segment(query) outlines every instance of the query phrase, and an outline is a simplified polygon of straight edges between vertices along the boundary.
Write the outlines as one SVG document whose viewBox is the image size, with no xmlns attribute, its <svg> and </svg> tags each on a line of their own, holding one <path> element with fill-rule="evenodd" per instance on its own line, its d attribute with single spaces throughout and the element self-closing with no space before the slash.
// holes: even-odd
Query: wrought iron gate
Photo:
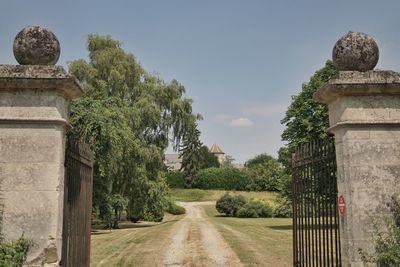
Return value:
<svg viewBox="0 0 400 267">
<path fill-rule="evenodd" d="M 322 141 L 317 141 L 305 144 L 297 148 L 292 160 L 293 188 L 293 259 L 295 267 L 316 267 L 341 266 L 340 242 L 338 222 L 337 199 L 336 162 L 334 139 L 329 138 Z"/>
<path fill-rule="evenodd" d="M 63 237 L 61 267 L 90 267 L 90 242 L 91 226 L 92 198 L 93 154 L 88 145 L 81 142 L 71 136 L 68 136 L 65 157 L 65 177 L 63 227 Z"/>
</svg>

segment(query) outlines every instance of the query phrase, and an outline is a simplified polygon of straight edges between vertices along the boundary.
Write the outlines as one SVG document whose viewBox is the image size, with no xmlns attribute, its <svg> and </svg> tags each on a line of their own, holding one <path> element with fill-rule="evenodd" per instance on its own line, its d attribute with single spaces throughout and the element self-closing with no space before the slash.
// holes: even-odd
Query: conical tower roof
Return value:
<svg viewBox="0 0 400 267">
<path fill-rule="evenodd" d="M 213 144 L 211 148 L 209 149 L 210 153 L 215 154 L 225 154 L 222 150 L 217 144 Z"/>
</svg>

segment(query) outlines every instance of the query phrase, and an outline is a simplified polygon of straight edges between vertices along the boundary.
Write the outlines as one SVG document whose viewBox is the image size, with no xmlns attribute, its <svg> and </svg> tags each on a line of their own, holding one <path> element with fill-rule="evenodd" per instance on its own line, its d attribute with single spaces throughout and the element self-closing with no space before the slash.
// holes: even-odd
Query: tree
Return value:
<svg viewBox="0 0 400 267">
<path fill-rule="evenodd" d="M 232 167 L 233 163 L 236 160 L 230 155 L 225 155 L 225 157 L 223 161 L 222 162 L 222 167 Z"/>
<path fill-rule="evenodd" d="M 183 141 L 182 146 L 179 152 L 182 159 L 182 163 L 181 168 L 184 172 L 186 181 L 186 185 L 189 189 L 194 185 L 195 181 L 195 177 L 200 169 L 201 163 L 201 150 L 202 144 L 200 140 L 200 132 L 197 128 L 196 123 L 193 128 L 188 131 L 185 135 Z"/>
<path fill-rule="evenodd" d="M 282 146 L 284 147 L 280 147 L 280 148 L 278 151 L 278 162 L 282 164 L 285 168 L 286 172 L 290 174 L 291 172 L 291 156 L 292 158 L 291 152 L 290 152 L 288 147 L 286 146 Z"/>
<path fill-rule="evenodd" d="M 121 220 L 121 213 L 128 208 L 128 199 L 119 194 L 114 194 L 111 199 L 111 205 L 114 211 L 114 221 L 113 228 L 119 228 L 118 222 Z"/>
<path fill-rule="evenodd" d="M 286 127 L 282 134 L 282 140 L 287 142 L 290 152 L 299 145 L 313 140 L 326 138 L 328 134 L 327 134 L 326 130 L 329 126 L 329 121 L 327 105 L 316 102 L 313 98 L 313 94 L 332 77 L 337 73 L 332 61 L 328 60 L 323 68 L 317 71 L 310 79 L 308 83 L 303 84 L 300 94 L 292 97 L 292 102 L 288 108 L 284 117 L 280 122 Z"/>
<path fill-rule="evenodd" d="M 329 119 L 327 106 L 317 102 L 313 99 L 313 94 L 337 73 L 332 61 L 328 60 L 323 68 L 319 70 L 310 78 L 309 82 L 302 85 L 302 91 L 297 95 L 292 97 L 292 101 L 287 110 L 285 116 L 280 122 L 286 127 L 282 134 L 282 140 L 287 142 L 287 146 L 279 148 L 279 156 L 278 161 L 285 167 L 286 179 L 282 179 L 279 186 L 279 195 L 277 199 L 278 205 L 278 210 L 282 211 L 281 214 L 287 214 L 284 216 L 291 214 L 291 200 L 292 196 L 291 191 L 291 156 L 294 152 L 297 146 L 315 140 L 320 140 L 325 138 L 329 135 L 326 130 L 329 126 Z"/>
<path fill-rule="evenodd" d="M 85 92 L 85 96 L 72 103 L 70 120 L 72 125 L 72 131 L 93 147 L 96 159 L 94 166 L 94 181 L 93 204 L 94 210 L 107 213 L 109 209 L 105 203 L 110 203 L 112 195 L 118 194 L 128 199 L 128 216 L 134 221 L 142 219 L 144 215 L 152 212 L 157 213 L 155 217 L 159 218 L 161 208 L 165 206 L 166 186 L 164 177 L 160 173 L 162 166 L 162 156 L 170 141 L 174 147 L 178 147 L 187 130 L 191 128 L 200 115 L 192 113 L 192 100 L 184 97 L 185 88 L 175 80 L 167 83 L 156 76 L 146 72 L 136 60 L 133 54 L 125 52 L 121 47 L 121 43 L 108 36 L 89 35 L 87 48 L 89 53 L 88 61 L 81 59 L 73 61 L 69 64 L 69 72 L 77 78 Z"/>
<path fill-rule="evenodd" d="M 201 158 L 200 169 L 204 169 L 214 167 L 218 168 L 219 166 L 220 168 L 220 164 L 217 157 L 209 151 L 209 149 L 207 146 L 203 145 L 200 149 Z"/>
<path fill-rule="evenodd" d="M 246 160 L 245 166 L 249 168 L 250 168 L 258 164 L 261 164 L 266 163 L 270 161 L 277 161 L 272 156 L 268 155 L 265 153 L 255 156 L 254 158 L 247 161 Z"/>
<path fill-rule="evenodd" d="M 281 182 L 285 177 L 285 172 L 283 167 L 276 159 L 269 155 L 265 154 L 260 154 L 249 160 L 245 164 L 246 167 L 244 171 L 250 182 L 247 187 L 248 190 L 257 191 L 276 191 L 280 190 L 280 186 Z"/>
</svg>

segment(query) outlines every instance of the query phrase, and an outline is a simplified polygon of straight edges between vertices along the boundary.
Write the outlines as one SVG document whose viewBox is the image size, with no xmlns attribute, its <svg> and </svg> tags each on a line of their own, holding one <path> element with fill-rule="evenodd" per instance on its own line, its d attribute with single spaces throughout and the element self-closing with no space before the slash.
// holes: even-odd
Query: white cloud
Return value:
<svg viewBox="0 0 400 267">
<path fill-rule="evenodd" d="M 230 126 L 235 127 L 248 127 L 253 125 L 254 124 L 250 119 L 242 117 L 239 117 L 241 118 L 237 118 L 232 120 L 231 119 Z"/>
<path fill-rule="evenodd" d="M 285 112 L 288 106 L 288 104 L 252 104 L 254 105 L 249 105 L 244 107 L 243 110 L 243 114 L 249 116 L 256 115 L 254 116 L 268 117 Z"/>
</svg>

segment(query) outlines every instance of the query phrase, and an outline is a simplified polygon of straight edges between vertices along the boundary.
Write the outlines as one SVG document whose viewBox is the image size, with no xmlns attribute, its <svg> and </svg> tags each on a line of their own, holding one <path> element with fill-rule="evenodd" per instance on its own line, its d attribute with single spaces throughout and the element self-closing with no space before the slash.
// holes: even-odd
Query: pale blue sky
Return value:
<svg viewBox="0 0 400 267">
<path fill-rule="evenodd" d="M 302 82 L 306 82 L 316 69 L 322 67 L 325 61 L 331 57 L 331 51 L 336 40 L 349 31 L 363 31 L 375 37 L 379 45 L 381 57 L 377 67 L 381 69 L 400 70 L 400 15 L 400 1 L 344 1 L 312 0 L 304 1 L 220 0 L 96 1 L 70 1 L 41 0 L 29 1 L 11 0 L 2 2 L 0 13 L 0 64 L 16 64 L 12 52 L 12 44 L 14 37 L 24 26 L 38 24 L 46 26 L 56 34 L 60 41 L 62 52 L 59 64 L 66 66 L 67 61 L 86 57 L 86 35 L 90 33 L 107 34 L 123 42 L 123 49 L 133 53 L 148 71 L 157 72 L 166 81 L 176 78 L 186 87 L 188 96 L 194 99 L 194 110 L 204 115 L 205 120 L 200 123 L 203 142 L 210 147 L 216 141 L 226 153 L 231 155 L 239 162 L 243 162 L 257 154 L 265 152 L 276 156 L 276 152 L 282 144 L 280 136 L 283 129 L 280 122 L 292 96 L 300 91 Z"/>
</svg>

